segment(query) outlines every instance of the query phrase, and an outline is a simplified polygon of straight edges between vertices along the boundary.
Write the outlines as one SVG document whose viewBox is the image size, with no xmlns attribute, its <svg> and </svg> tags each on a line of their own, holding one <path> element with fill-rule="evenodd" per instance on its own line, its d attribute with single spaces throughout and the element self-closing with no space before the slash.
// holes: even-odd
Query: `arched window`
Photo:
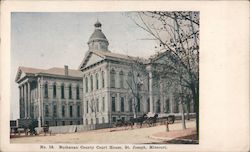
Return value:
<svg viewBox="0 0 250 152">
<path fill-rule="evenodd" d="M 90 80 L 90 84 L 91 86 L 90 87 L 92 92 L 93 90 L 93 76 L 91 75 Z"/>
<path fill-rule="evenodd" d="M 56 93 L 57 95 L 56 88 L 56 83 L 54 83 L 53 86 L 53 97 L 56 98 Z"/>
<path fill-rule="evenodd" d="M 99 89 L 99 76 L 97 72 L 95 76 L 96 78 L 96 89 Z"/>
<path fill-rule="evenodd" d="M 103 89 L 105 86 L 104 73 L 104 71 L 102 71 L 102 85 Z"/>
<path fill-rule="evenodd" d="M 121 97 L 121 112 L 124 112 L 124 97 Z"/>
<path fill-rule="evenodd" d="M 76 99 L 80 99 L 80 89 L 79 85 L 77 85 L 76 90 Z"/>
<path fill-rule="evenodd" d="M 48 98 L 48 85 L 49 84 L 45 83 L 44 88 L 44 97 L 47 98 Z"/>
<path fill-rule="evenodd" d="M 110 75 L 110 86 L 111 88 L 115 88 L 115 71 L 116 70 L 112 69 Z"/>
<path fill-rule="evenodd" d="M 85 88 L 87 94 L 88 91 L 88 78 L 86 76 L 85 81 Z"/>
<path fill-rule="evenodd" d="M 61 98 L 64 99 L 64 84 L 62 84 L 61 87 Z"/>
<path fill-rule="evenodd" d="M 88 125 L 88 119 L 85 120 L 86 125 Z"/>
<path fill-rule="evenodd" d="M 72 88 L 70 83 L 69 88 L 69 99 L 72 99 Z"/>
<path fill-rule="evenodd" d="M 120 74 L 120 88 L 124 88 L 124 76 L 123 71 L 120 71 L 119 76 Z"/>
</svg>

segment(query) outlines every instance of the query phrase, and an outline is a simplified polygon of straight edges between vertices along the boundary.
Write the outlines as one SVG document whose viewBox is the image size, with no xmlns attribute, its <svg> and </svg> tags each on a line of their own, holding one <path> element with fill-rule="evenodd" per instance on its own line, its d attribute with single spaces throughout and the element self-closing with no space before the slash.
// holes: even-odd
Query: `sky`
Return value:
<svg viewBox="0 0 250 152">
<path fill-rule="evenodd" d="M 64 67 L 64 65 L 68 65 L 70 69 L 77 69 L 83 59 L 85 54 L 88 50 L 88 46 L 87 43 L 94 30 L 94 24 L 98 19 L 102 24 L 102 30 L 109 42 L 109 49 L 111 52 L 124 54 L 133 56 L 148 57 L 154 54 L 155 50 L 155 41 L 145 40 L 146 39 L 151 38 L 150 35 L 136 25 L 132 19 L 128 17 L 128 12 L 90 12 L 64 13 L 60 12 L 56 13 L 44 12 L 12 12 L 11 17 L 11 110 L 10 119 L 19 119 L 19 96 L 18 85 L 15 81 L 16 74 L 19 66 L 23 66 L 37 68 L 42 68 L 46 69 L 54 67 Z"/>
</svg>

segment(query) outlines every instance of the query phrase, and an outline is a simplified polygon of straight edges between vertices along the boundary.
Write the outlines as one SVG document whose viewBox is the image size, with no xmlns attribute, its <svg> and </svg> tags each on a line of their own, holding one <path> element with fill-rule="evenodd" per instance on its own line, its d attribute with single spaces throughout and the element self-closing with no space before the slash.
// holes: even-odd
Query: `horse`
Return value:
<svg viewBox="0 0 250 152">
<path fill-rule="evenodd" d="M 153 117 L 148 117 L 145 121 L 146 124 L 150 127 L 154 124 L 156 123 L 158 116 L 157 112 L 156 115 L 155 113 Z"/>
<path fill-rule="evenodd" d="M 148 114 L 143 114 L 143 116 L 135 118 L 131 118 L 130 120 L 133 126 L 134 124 L 135 123 L 139 123 L 140 124 L 140 128 L 141 128 L 144 121 L 148 118 L 147 115 Z"/>
<path fill-rule="evenodd" d="M 173 115 L 169 115 L 167 118 L 168 125 L 169 124 L 173 124 L 175 120 L 175 116 Z"/>
</svg>

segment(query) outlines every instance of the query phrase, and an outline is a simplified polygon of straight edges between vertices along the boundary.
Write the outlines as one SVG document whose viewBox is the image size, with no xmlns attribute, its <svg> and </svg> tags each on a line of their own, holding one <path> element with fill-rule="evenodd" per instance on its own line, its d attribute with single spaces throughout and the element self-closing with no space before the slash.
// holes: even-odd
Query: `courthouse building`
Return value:
<svg viewBox="0 0 250 152">
<path fill-rule="evenodd" d="M 102 24 L 98 21 L 94 25 L 95 29 L 88 42 L 89 49 L 80 65 L 78 70 L 69 70 L 67 66 L 64 68 L 53 68 L 46 70 L 22 67 L 19 67 L 16 81 L 19 85 L 20 93 L 20 118 L 29 118 L 38 119 L 41 125 L 47 123 L 50 125 L 62 125 L 81 124 L 85 125 L 94 124 L 107 124 L 120 119 L 128 120 L 136 115 L 141 115 L 148 112 L 164 114 L 175 113 L 179 113 L 178 99 L 174 96 L 175 88 L 168 85 L 166 78 L 157 75 L 155 71 L 164 59 L 164 56 L 159 56 L 147 59 L 114 53 L 108 48 L 109 43 L 101 28 Z M 188 107 L 189 112 L 193 112 L 193 104 L 191 103 Z"/>
</svg>

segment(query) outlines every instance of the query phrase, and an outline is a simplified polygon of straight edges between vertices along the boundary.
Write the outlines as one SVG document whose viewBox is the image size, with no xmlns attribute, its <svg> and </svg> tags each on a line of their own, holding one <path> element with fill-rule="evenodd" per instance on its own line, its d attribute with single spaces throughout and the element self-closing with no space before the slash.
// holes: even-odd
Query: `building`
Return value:
<svg viewBox="0 0 250 152">
<path fill-rule="evenodd" d="M 175 100 L 173 93 L 174 88 L 169 88 L 165 82 L 164 84 L 166 78 L 160 78 L 155 74 L 155 70 L 163 58 L 158 56 L 148 60 L 140 58 L 114 53 L 108 49 L 109 42 L 102 31 L 100 22 L 95 22 L 95 29 L 88 42 L 89 49 L 78 69 L 83 72 L 83 123 L 87 125 L 91 124 L 110 123 L 114 122 L 118 119 L 128 120 L 136 115 L 142 115 L 149 112 L 154 113 L 178 113 L 179 109 L 178 100 Z M 140 88 L 137 88 L 138 83 L 140 83 Z M 139 99 L 136 99 L 138 95 Z"/>
<path fill-rule="evenodd" d="M 69 70 L 67 66 L 64 68 L 53 68 L 45 70 L 30 68 L 20 67 L 17 76 L 16 81 L 19 85 L 20 91 L 20 118 L 31 118 L 40 120 L 42 126 L 47 123 L 50 125 L 61 125 L 82 124 L 86 125 L 93 124 L 110 124 L 118 119 L 128 120 L 132 117 L 138 116 L 148 112 L 164 114 L 175 113 L 179 113 L 179 107 L 178 100 L 174 95 L 176 88 L 168 86 L 167 79 L 162 76 L 157 75 L 157 69 L 161 68 L 161 61 L 164 60 L 164 54 L 148 59 L 139 58 L 115 53 L 109 50 L 109 43 L 101 28 L 102 24 L 98 20 L 94 25 L 95 29 L 88 42 L 89 49 L 80 65 L 78 70 Z M 190 113 L 193 112 L 193 104 L 187 106 Z"/>
<path fill-rule="evenodd" d="M 19 67 L 16 77 L 15 81 L 19 84 L 20 114 L 20 119 L 34 119 L 38 120 L 40 126 L 44 126 L 46 124 L 52 126 L 63 125 L 78 124 L 82 124 L 82 76 L 80 71 L 74 70 L 70 70 L 66 65 L 65 68 L 51 68 L 46 70 L 42 69 L 31 68 L 25 67 Z"/>
</svg>

